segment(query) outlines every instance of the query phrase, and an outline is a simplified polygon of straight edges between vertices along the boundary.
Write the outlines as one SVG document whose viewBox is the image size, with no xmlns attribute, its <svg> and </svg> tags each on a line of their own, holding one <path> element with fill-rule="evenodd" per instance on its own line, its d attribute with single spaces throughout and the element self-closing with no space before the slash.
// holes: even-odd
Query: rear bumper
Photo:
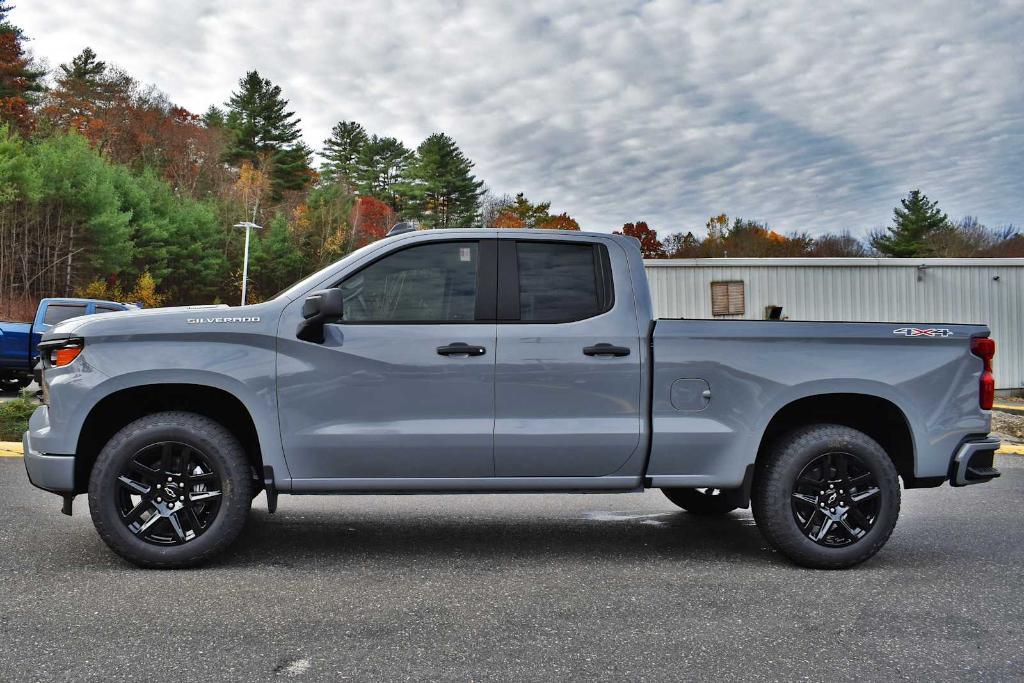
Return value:
<svg viewBox="0 0 1024 683">
<path fill-rule="evenodd" d="M 30 482 L 37 487 L 55 493 L 71 493 L 74 489 L 74 471 L 75 459 L 73 455 L 53 455 L 41 453 L 33 448 L 29 432 L 24 432 L 23 439 L 24 462 Z"/>
<path fill-rule="evenodd" d="M 993 466 L 993 460 L 995 452 L 1001 446 L 998 438 L 989 437 L 984 439 L 966 442 L 959 447 L 951 462 L 949 473 L 950 484 L 957 487 L 988 482 L 1001 475 Z"/>
</svg>

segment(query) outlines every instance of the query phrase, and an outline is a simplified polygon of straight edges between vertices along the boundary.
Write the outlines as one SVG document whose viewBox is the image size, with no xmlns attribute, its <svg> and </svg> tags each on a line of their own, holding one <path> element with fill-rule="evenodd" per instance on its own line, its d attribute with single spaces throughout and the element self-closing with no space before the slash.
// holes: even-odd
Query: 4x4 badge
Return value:
<svg viewBox="0 0 1024 683">
<path fill-rule="evenodd" d="M 948 337 L 954 334 L 951 330 L 944 328 L 915 328 L 905 327 L 893 330 L 893 334 L 901 335 L 911 337 Z"/>
</svg>

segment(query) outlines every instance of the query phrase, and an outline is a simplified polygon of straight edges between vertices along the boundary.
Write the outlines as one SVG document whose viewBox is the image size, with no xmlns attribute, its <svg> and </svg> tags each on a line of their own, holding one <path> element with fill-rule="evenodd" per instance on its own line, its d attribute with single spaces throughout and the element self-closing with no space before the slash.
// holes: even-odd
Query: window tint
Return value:
<svg viewBox="0 0 1024 683">
<path fill-rule="evenodd" d="M 104 305 L 95 305 L 95 313 L 115 312 L 124 310 L 122 308 L 106 306 Z"/>
<path fill-rule="evenodd" d="M 412 247 L 394 253 L 368 266 L 347 279 L 340 286 L 344 294 L 344 320 L 354 322 L 398 322 L 473 321 L 475 316 L 478 249 L 476 242 L 445 242 Z"/>
<path fill-rule="evenodd" d="M 49 304 L 44 315 L 44 323 L 48 325 L 55 325 L 61 322 L 74 317 L 85 315 L 86 308 L 85 305 Z"/>
<path fill-rule="evenodd" d="M 534 242 L 518 242 L 517 247 L 518 262 L 520 321 L 553 322 L 579 320 L 597 315 L 611 309 L 612 287 L 605 248 L 601 245 Z"/>
</svg>

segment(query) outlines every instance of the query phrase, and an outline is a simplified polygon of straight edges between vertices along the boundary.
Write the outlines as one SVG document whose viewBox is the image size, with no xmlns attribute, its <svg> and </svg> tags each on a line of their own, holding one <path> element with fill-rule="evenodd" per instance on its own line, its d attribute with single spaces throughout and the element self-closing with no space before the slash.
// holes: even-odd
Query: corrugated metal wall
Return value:
<svg viewBox="0 0 1024 683">
<path fill-rule="evenodd" d="M 988 323 L 998 347 L 994 366 L 998 389 L 1024 388 L 1024 259 L 762 259 L 730 258 L 722 259 L 646 260 L 655 312 L 658 317 L 711 318 L 711 285 L 712 281 L 739 280 L 745 281 L 745 315 L 736 317 L 763 319 L 765 305 L 783 305 L 783 316 L 796 320 L 833 320 L 938 323 Z"/>
</svg>

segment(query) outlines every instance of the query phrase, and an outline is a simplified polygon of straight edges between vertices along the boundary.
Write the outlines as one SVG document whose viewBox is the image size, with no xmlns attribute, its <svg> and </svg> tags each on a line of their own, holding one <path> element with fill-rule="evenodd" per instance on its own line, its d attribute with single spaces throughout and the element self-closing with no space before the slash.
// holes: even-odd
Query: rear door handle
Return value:
<svg viewBox="0 0 1024 683">
<path fill-rule="evenodd" d="M 584 347 L 583 354 L 590 356 L 627 356 L 631 353 L 629 347 L 617 346 L 606 343 L 599 343 L 592 346 Z"/>
<path fill-rule="evenodd" d="M 479 346 L 469 345 L 463 342 L 454 342 L 448 345 L 437 347 L 436 351 L 440 355 L 451 356 L 455 355 L 470 356 L 477 356 L 484 355 L 486 351 L 485 347 Z"/>
</svg>

